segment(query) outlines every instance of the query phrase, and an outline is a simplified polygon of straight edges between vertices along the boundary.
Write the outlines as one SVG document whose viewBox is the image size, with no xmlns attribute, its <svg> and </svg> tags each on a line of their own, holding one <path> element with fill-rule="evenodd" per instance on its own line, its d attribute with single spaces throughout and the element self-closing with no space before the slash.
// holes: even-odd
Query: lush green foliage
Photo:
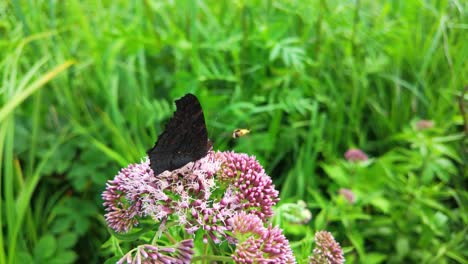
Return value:
<svg viewBox="0 0 468 264">
<path fill-rule="evenodd" d="M 396 1 L 155 1 L 6 0 L 0 2 L 0 132 L 1 209 L 0 263 L 71 263 L 79 259 L 85 263 L 99 262 L 113 253 L 112 243 L 101 246 L 110 237 L 104 222 L 100 196 L 106 181 L 114 176 L 119 168 L 140 160 L 151 147 L 174 108 L 172 101 L 188 92 L 197 94 L 203 105 L 210 135 L 216 149 L 232 149 L 257 156 L 280 189 L 282 201 L 304 200 L 313 211 L 313 219 L 308 226 L 284 226 L 301 263 L 312 249 L 312 234 L 319 229 L 330 230 L 347 250 L 347 261 L 365 263 L 391 262 L 467 263 L 468 194 L 466 190 L 467 172 L 463 122 L 467 99 L 462 93 L 468 71 L 467 4 L 457 0 L 433 1 L 404 0 Z M 372 158 L 364 163 L 344 162 L 343 154 L 350 146 L 362 149 Z M 352 189 L 357 198 L 355 205 L 348 204 L 337 192 L 339 188 Z M 234 141 L 230 138 L 232 129 L 248 127 L 253 133 Z M 417 131 L 414 122 L 420 119 L 434 120 L 435 128 Z"/>
</svg>

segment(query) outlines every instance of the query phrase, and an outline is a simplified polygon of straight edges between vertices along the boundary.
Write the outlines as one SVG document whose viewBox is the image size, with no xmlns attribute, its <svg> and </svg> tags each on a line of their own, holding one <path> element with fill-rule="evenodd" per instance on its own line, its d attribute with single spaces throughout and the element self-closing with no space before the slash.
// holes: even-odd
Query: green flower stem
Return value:
<svg viewBox="0 0 468 264">
<path fill-rule="evenodd" d="M 232 262 L 233 261 L 231 257 L 227 256 L 206 255 L 205 255 L 203 256 L 197 256 L 193 257 L 192 262 L 202 261 L 203 262 L 210 263 L 213 261 L 230 262 Z"/>
</svg>

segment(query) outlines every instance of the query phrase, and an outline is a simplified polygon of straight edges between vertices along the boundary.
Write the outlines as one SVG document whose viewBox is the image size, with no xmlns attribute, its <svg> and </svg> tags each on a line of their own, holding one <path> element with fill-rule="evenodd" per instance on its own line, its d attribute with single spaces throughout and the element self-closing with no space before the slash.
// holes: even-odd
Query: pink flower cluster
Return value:
<svg viewBox="0 0 468 264">
<path fill-rule="evenodd" d="M 140 164 L 130 164 L 127 168 L 123 168 L 115 178 L 106 184 L 106 189 L 102 194 L 105 210 L 108 212 L 105 216 L 108 225 L 113 229 L 120 232 L 126 232 L 139 223 L 138 218 L 143 215 L 142 202 L 139 198 L 139 192 L 135 192 L 135 189 L 139 189 L 137 183 L 145 179 L 151 178 L 152 173 L 147 160 Z"/>
<path fill-rule="evenodd" d="M 142 223 L 155 224 L 148 230 L 158 230 L 154 238 L 162 235 L 170 228 L 183 228 L 186 237 L 201 237 L 205 243 L 211 242 L 218 243 L 225 241 L 235 245 L 235 251 L 228 252 L 236 263 L 296 263 L 288 241 L 279 228 L 264 224 L 273 216 L 273 207 L 280 200 L 271 179 L 253 156 L 231 152 L 210 152 L 204 157 L 173 171 L 165 171 L 158 175 L 154 175 L 147 158 L 138 164 L 132 164 L 120 171 L 113 180 L 108 181 L 106 188 L 102 195 L 106 212 L 105 218 L 110 228 L 116 231 L 125 233 Z M 194 239 L 186 239 L 173 246 L 167 247 L 158 246 L 156 243 L 140 245 L 125 254 L 117 263 L 190 263 L 194 252 Z M 340 263 L 341 249 L 337 243 L 324 232 L 316 236 L 317 245 L 310 263 Z M 311 216 L 304 203 L 288 211 L 296 219 L 296 214 L 307 222 Z M 308 214 L 297 213 L 306 209 Z M 322 262 L 326 260 L 336 262 Z"/>
<path fill-rule="evenodd" d="M 240 206 L 241 211 L 253 213 L 260 217 L 263 221 L 274 215 L 272 207 L 279 201 L 278 192 L 274 187 L 272 180 L 265 172 L 263 168 L 254 157 L 249 156 L 245 154 L 239 154 L 232 152 L 219 152 L 217 158 L 222 161 L 223 166 L 221 170 L 220 179 L 221 182 L 227 182 L 235 190 L 234 195 Z"/>
<path fill-rule="evenodd" d="M 352 190 L 344 188 L 340 188 L 342 189 L 339 189 L 339 194 L 345 198 L 350 204 L 354 204 L 356 202 L 356 198 Z"/>
<path fill-rule="evenodd" d="M 170 247 L 159 247 L 147 244 L 138 246 L 137 248 L 129 252 L 122 257 L 116 264 L 131 263 L 145 263 L 149 264 L 154 263 L 163 263 L 186 264 L 191 263 L 191 260 L 194 253 L 193 250 L 193 240 L 191 239 L 180 241 L 176 246 Z"/>
<path fill-rule="evenodd" d="M 240 211 L 252 212 L 264 220 L 272 216 L 273 212 L 272 208 L 278 201 L 278 192 L 274 188 L 272 181 L 255 158 L 244 154 L 239 154 L 232 152 L 209 152 L 206 157 L 194 162 L 189 163 L 182 168 L 155 175 L 151 169 L 148 158 L 139 164 L 133 164 L 121 170 L 115 178 L 107 183 L 107 187 L 103 194 L 104 205 L 107 212 L 105 216 L 108 225 L 117 232 L 127 232 L 143 218 L 149 217 L 160 224 L 159 231 L 164 232 L 165 224 L 169 221 L 175 221 L 178 226 L 183 226 L 188 234 L 193 234 L 199 230 L 203 230 L 205 243 L 210 239 L 216 243 L 222 242 L 221 238 L 231 239 L 226 232 L 230 230 L 226 222 Z"/>
<path fill-rule="evenodd" d="M 237 263 L 296 263 L 296 262 L 288 241 L 279 228 L 270 226 L 265 227 L 263 222 L 256 214 L 248 214 L 244 212 L 241 212 L 230 221 L 231 223 L 233 235 L 237 240 L 236 250 L 232 256 L 233 260 Z"/>
<path fill-rule="evenodd" d="M 368 160 L 368 156 L 361 150 L 352 148 L 347 151 L 346 151 L 345 155 L 344 155 L 347 160 L 353 162 L 366 161 Z"/>
<path fill-rule="evenodd" d="M 309 259 L 309 264 L 343 264 L 345 260 L 343 256 L 343 252 L 339 244 L 335 240 L 331 233 L 324 231 L 320 231 L 315 234 L 315 242 L 316 246 L 313 251 L 313 255 Z"/>
</svg>

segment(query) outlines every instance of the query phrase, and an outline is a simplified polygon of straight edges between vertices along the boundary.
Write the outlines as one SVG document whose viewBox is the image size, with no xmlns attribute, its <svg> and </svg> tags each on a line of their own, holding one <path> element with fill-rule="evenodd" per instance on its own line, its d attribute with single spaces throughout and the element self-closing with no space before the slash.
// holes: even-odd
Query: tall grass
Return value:
<svg viewBox="0 0 468 264">
<path fill-rule="evenodd" d="M 0 101 L 0 153 L 2 225 L 0 244 L 0 263 L 15 263 L 15 257 L 22 259 L 73 261 L 78 258 L 91 263 L 106 252 L 98 248 L 107 235 L 100 215 L 100 195 L 106 181 L 121 167 L 141 159 L 152 145 L 174 109 L 173 100 L 188 92 L 197 93 L 203 106 L 210 136 L 216 149 L 231 149 L 256 155 L 281 189 L 281 199 L 315 201 L 320 198 L 315 191 L 330 182 L 321 164 L 335 164 L 349 147 L 361 148 L 375 158 L 407 143 L 395 141 L 394 136 L 410 126 L 412 119 L 433 119 L 443 135 L 455 134 L 460 129 L 461 119 L 456 104 L 466 80 L 468 51 L 467 42 L 466 4 L 461 1 L 327 1 L 319 0 L 297 1 L 77 1 L 28 1 L 12 0 L 0 4 Z M 252 134 L 234 142 L 230 137 L 232 130 L 241 127 L 251 128 Z M 350 243 L 361 251 L 365 236 L 348 235 L 348 239 L 363 241 Z M 462 156 L 462 140 L 457 136 L 449 144 Z M 56 244 L 50 252 L 43 252 L 42 246 Z M 393 254 L 392 250 L 384 247 L 381 254 Z M 467 201 L 464 192 L 460 199 Z M 467 161 L 453 159 L 460 164 Z"/>
</svg>

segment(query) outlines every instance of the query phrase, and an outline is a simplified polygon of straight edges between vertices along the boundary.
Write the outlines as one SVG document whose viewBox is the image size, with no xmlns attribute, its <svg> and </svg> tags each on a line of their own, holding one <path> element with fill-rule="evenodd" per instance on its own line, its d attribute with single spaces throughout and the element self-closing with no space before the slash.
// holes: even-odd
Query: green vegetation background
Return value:
<svg viewBox="0 0 468 264">
<path fill-rule="evenodd" d="M 102 244 L 110 237 L 103 217 L 100 194 L 119 169 L 141 159 L 152 145 L 174 110 L 173 100 L 190 91 L 200 97 L 214 149 L 230 149 L 256 155 L 281 191 L 282 202 L 305 201 L 313 214 L 313 221 L 303 226 L 282 225 L 301 264 L 311 252 L 313 232 L 324 229 L 330 230 L 345 249 L 348 263 L 467 263 L 467 237 L 466 144 L 463 131 L 467 96 L 462 93 L 467 81 L 468 37 L 467 2 L 454 0 L 438 1 L 401 0 L 397 1 L 340 1 L 336 0 L 280 1 L 156 1 L 2 0 L 0 4 L 0 130 L 1 211 L 0 263 L 99 263 L 112 255 L 112 245 Z M 370 161 L 357 164 L 346 162 L 342 154 L 350 147 L 360 148 L 369 155 Z M 229 136 L 234 128 L 249 128 L 253 133 L 234 142 Z M 337 194 L 340 188 L 352 189 L 357 201 L 352 205 Z M 423 119 L 434 121 L 434 128 L 418 131 L 416 122 Z"/>
</svg>

